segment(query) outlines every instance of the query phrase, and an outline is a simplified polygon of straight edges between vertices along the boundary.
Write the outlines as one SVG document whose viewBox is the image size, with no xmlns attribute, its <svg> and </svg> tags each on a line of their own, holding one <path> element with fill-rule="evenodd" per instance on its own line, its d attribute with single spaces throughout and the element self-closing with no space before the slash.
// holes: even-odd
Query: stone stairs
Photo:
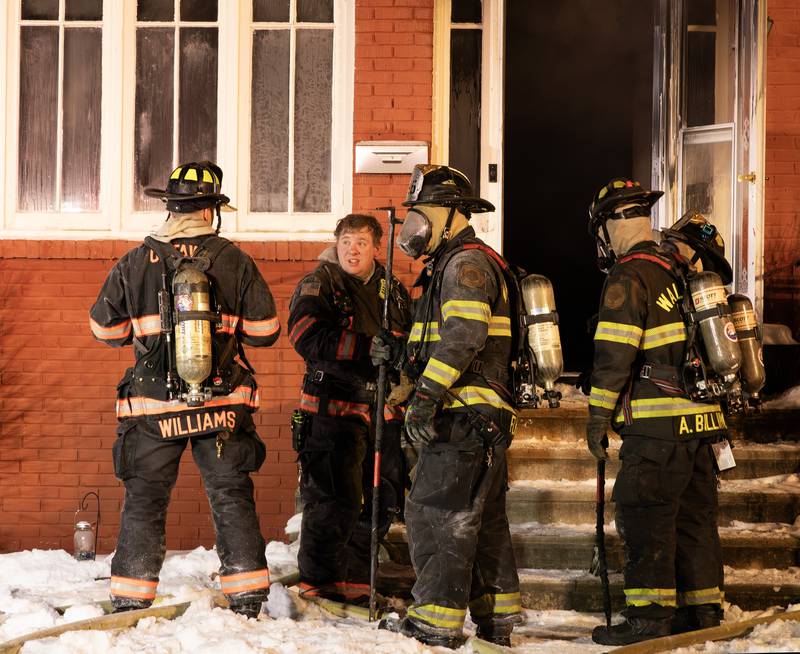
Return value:
<svg viewBox="0 0 800 654">
<path fill-rule="evenodd" d="M 594 545 L 595 500 L 595 462 L 584 446 L 584 429 L 587 412 L 585 400 L 569 398 L 557 410 L 543 408 L 525 413 L 520 419 L 509 455 L 510 488 L 506 502 L 525 606 L 532 609 L 566 609 L 582 611 L 602 611 L 602 596 L 599 579 L 588 573 Z M 747 610 L 800 602 L 800 521 L 794 526 L 800 512 L 800 411 L 764 412 L 729 420 L 738 467 L 722 475 L 720 491 L 720 530 L 726 574 L 726 600 Z M 614 440 L 606 470 L 606 539 L 613 601 L 616 609 L 622 608 L 621 545 L 613 525 L 614 507 L 610 496 L 619 463 L 617 458 L 619 439 Z M 404 526 L 394 525 L 388 537 L 393 557 L 401 563 L 407 562 Z"/>
</svg>

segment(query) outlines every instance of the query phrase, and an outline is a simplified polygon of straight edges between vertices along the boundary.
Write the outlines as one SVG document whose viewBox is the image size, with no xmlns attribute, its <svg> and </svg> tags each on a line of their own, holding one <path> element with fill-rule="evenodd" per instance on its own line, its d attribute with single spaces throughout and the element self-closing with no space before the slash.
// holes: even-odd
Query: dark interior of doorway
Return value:
<svg viewBox="0 0 800 654">
<path fill-rule="evenodd" d="M 654 17 L 655 0 L 506 0 L 504 178 L 504 253 L 508 259 L 530 271 L 549 276 L 554 286 L 565 360 L 565 371 L 579 371 L 591 366 L 592 338 L 587 332 L 587 321 L 596 313 L 603 277 L 596 267 L 595 247 L 587 232 L 588 208 L 594 193 L 613 176 L 632 176 L 649 187 L 651 166 Z"/>
</svg>

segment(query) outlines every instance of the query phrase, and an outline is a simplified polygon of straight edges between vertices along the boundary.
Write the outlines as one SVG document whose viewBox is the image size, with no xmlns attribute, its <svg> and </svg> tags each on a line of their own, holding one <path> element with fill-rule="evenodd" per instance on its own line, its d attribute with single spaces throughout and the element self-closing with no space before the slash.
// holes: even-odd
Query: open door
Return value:
<svg viewBox="0 0 800 654">
<path fill-rule="evenodd" d="M 734 269 L 734 289 L 751 297 L 760 311 L 762 306 L 764 142 L 764 53 L 766 41 L 766 9 L 764 0 L 661 0 L 655 39 L 662 44 L 656 84 L 663 89 L 654 138 L 654 186 L 666 190 L 665 204 L 658 216 L 659 226 L 668 226 L 689 209 L 698 210 L 717 226 L 726 243 L 726 253 Z"/>
</svg>

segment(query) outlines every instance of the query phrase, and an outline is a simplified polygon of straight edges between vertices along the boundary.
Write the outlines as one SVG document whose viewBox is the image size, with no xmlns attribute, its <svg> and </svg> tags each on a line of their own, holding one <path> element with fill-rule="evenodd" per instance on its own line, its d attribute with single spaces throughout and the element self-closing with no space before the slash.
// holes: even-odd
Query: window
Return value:
<svg viewBox="0 0 800 654">
<path fill-rule="evenodd" d="M 142 193 L 147 186 L 163 188 L 170 170 L 181 161 L 213 159 L 225 170 L 223 188 L 239 212 L 226 215 L 223 231 L 241 238 L 328 238 L 336 219 L 350 210 L 351 196 L 354 41 L 354 3 L 338 0 L 9 0 L 0 15 L 0 29 L 9 36 L 9 59 L 0 83 L 13 110 L 0 117 L 5 139 L 3 232 L 22 238 L 139 238 L 165 215 L 163 203 Z"/>
</svg>

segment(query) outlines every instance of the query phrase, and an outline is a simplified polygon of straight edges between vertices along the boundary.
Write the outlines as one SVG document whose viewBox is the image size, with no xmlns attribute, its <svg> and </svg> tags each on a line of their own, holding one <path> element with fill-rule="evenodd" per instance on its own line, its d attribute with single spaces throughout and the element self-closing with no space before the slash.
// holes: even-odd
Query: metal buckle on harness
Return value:
<svg viewBox="0 0 800 654">
<path fill-rule="evenodd" d="M 373 392 L 377 390 L 378 385 L 372 382 L 368 382 L 364 384 L 364 390 L 368 392 Z"/>
<path fill-rule="evenodd" d="M 321 383 L 324 379 L 325 375 L 324 371 L 320 370 L 316 370 L 313 375 L 312 377 L 312 381 L 317 383 Z"/>
<path fill-rule="evenodd" d="M 651 364 L 644 364 L 641 369 L 640 374 L 641 379 L 649 380 L 651 378 L 652 368 Z"/>
</svg>

